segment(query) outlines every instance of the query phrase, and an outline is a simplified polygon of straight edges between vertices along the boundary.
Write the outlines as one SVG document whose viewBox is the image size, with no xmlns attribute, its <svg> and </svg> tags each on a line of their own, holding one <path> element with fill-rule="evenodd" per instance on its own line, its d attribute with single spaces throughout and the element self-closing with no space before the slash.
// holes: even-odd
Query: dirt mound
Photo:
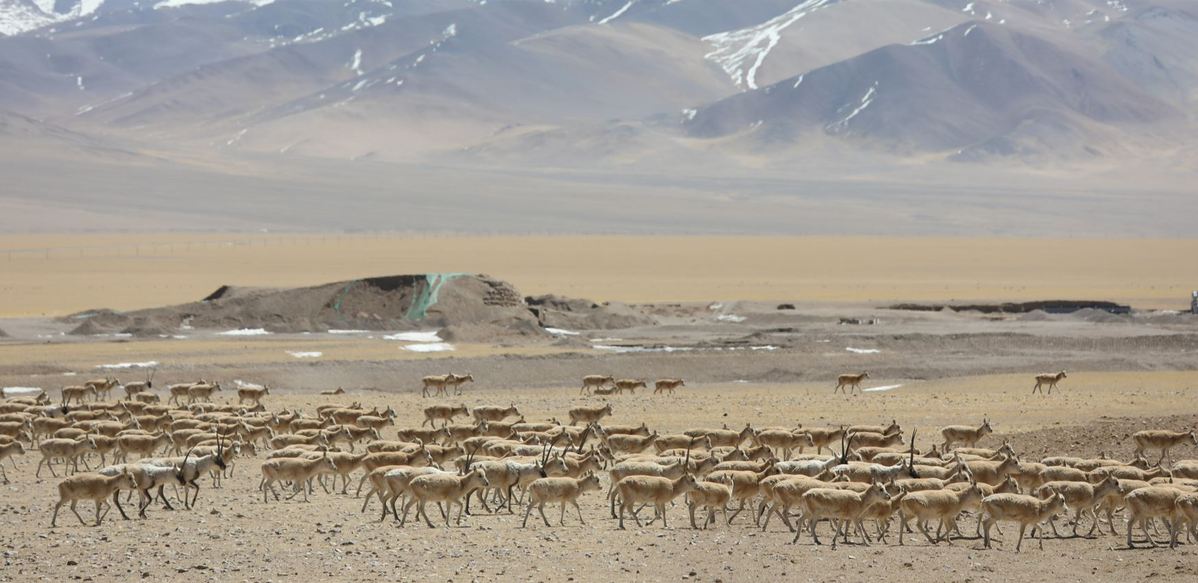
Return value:
<svg viewBox="0 0 1198 583">
<path fill-rule="evenodd" d="M 465 327 L 458 333 L 461 338 L 493 338 L 504 335 L 531 336 L 545 334 L 515 288 L 505 282 L 482 275 L 456 274 L 405 275 L 370 278 L 292 289 L 242 288 L 224 285 L 200 302 L 123 313 L 99 311 L 67 317 L 83 321 L 71 334 L 127 333 L 137 335 L 155 335 L 173 333 L 188 328 L 225 330 L 262 328 L 272 332 L 323 332 L 332 329 L 394 330 Z"/>
<path fill-rule="evenodd" d="M 1157 311 L 1137 314 L 1137 318 L 1140 322 L 1158 325 L 1189 325 L 1198 324 L 1198 318 L 1188 312 L 1183 312 L 1172 310 Z"/>
<path fill-rule="evenodd" d="M 0 329 L 0 338 L 4 338 L 9 336 L 8 335 L 3 329 Z"/>
<path fill-rule="evenodd" d="M 571 330 L 619 329 L 654 324 L 655 319 L 625 304 L 616 302 L 597 303 L 586 299 L 567 298 L 554 295 L 526 297 L 525 302 L 543 326 Z"/>
<path fill-rule="evenodd" d="M 1049 300 L 1017 303 L 959 305 L 955 304 L 899 304 L 891 306 L 887 309 L 915 311 L 934 311 L 951 310 L 956 312 L 967 311 L 975 311 L 983 313 L 1026 313 L 1036 311 L 1041 311 L 1051 314 L 1073 313 L 1082 310 L 1099 310 L 1112 314 L 1128 314 L 1132 310 L 1129 306 L 1107 301 L 1073 300 Z"/>
<path fill-rule="evenodd" d="M 1018 321 L 1034 322 L 1041 321 L 1047 321 L 1053 319 L 1050 315 L 1041 310 L 1035 310 L 1019 315 L 1017 318 Z"/>
<path fill-rule="evenodd" d="M 1119 315 L 1103 310 L 1090 308 L 1086 308 L 1073 313 L 1072 316 L 1090 323 L 1130 323 L 1131 319 L 1128 315 Z"/>
</svg>

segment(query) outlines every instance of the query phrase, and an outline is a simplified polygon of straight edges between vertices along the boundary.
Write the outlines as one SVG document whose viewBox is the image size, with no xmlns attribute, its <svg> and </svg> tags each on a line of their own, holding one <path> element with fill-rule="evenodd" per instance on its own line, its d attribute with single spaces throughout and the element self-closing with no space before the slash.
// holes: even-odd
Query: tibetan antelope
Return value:
<svg viewBox="0 0 1198 583">
<path fill-rule="evenodd" d="M 868 371 L 854 374 L 842 374 L 838 376 L 837 384 L 834 390 L 834 394 L 837 392 L 845 392 L 850 395 L 853 391 L 860 389 L 860 385 L 862 381 L 870 377 Z"/>
<path fill-rule="evenodd" d="M 677 388 L 686 386 L 683 379 L 660 379 L 655 382 L 655 387 L 654 394 L 657 394 L 667 392 L 672 395 Z"/>
<path fill-rule="evenodd" d="M 1054 374 L 1039 374 L 1035 376 L 1035 383 L 1031 394 L 1038 392 L 1044 393 L 1042 387 L 1047 386 L 1049 395 L 1052 391 L 1056 387 L 1060 380 L 1067 378 L 1066 371 L 1063 370 Z"/>
<path fill-rule="evenodd" d="M 609 384 L 614 384 L 615 380 L 613 376 L 609 375 L 587 375 L 582 378 L 582 384 L 579 395 L 590 394 L 593 389 L 601 389 Z"/>
</svg>

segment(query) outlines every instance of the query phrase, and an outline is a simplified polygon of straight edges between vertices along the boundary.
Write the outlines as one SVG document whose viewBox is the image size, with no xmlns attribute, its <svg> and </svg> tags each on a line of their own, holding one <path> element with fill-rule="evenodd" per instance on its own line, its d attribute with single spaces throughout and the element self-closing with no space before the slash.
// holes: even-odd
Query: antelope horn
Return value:
<svg viewBox="0 0 1198 583">
<path fill-rule="evenodd" d="M 591 433 L 592 432 L 593 424 L 589 424 L 584 430 L 580 437 L 580 439 L 576 446 L 575 451 L 581 453 L 582 448 L 585 444 Z"/>
<path fill-rule="evenodd" d="M 913 429 L 910 443 L 909 452 L 908 472 L 912 475 L 913 478 L 917 478 L 917 473 L 914 467 L 914 446 L 917 430 Z"/>
</svg>

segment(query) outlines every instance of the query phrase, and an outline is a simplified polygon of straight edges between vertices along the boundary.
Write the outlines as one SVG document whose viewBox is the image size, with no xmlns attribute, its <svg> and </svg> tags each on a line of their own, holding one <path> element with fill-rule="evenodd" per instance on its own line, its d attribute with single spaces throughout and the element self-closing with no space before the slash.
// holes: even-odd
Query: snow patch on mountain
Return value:
<svg viewBox="0 0 1198 583">
<path fill-rule="evenodd" d="M 105 0 L 76 0 L 72 2 L 63 2 L 59 0 L 0 0 L 0 36 L 14 36 L 51 25 L 95 16 L 105 4 Z M 175 8 L 190 5 L 212 4 L 220 2 L 237 2 L 260 7 L 274 3 L 277 0 L 162 0 L 152 5 L 152 9 Z"/>
<path fill-rule="evenodd" d="M 829 125 L 826 129 L 830 132 L 840 132 L 848 128 L 848 123 L 872 104 L 877 94 L 878 84 L 876 80 L 852 110 L 842 119 Z M 843 109 L 847 109 L 850 106 L 846 105 Z"/>
<path fill-rule="evenodd" d="M 606 24 L 620 17 L 635 4 L 636 0 L 630 0 L 614 13 L 598 22 L 601 25 Z"/>
<path fill-rule="evenodd" d="M 713 49 L 704 57 L 717 64 L 730 75 L 736 84 L 751 89 L 757 89 L 756 74 L 771 51 L 782 39 L 782 33 L 789 27 L 810 14 L 831 4 L 835 4 L 839 0 L 805 0 L 788 11 L 759 25 L 743 29 L 716 33 L 702 38 Z"/>
<path fill-rule="evenodd" d="M 41 10 L 37 5 L 19 0 L 0 0 L 0 35 L 8 36 L 15 35 L 42 27 L 57 21 L 58 19 Z"/>
<path fill-rule="evenodd" d="M 259 7 L 271 4 L 276 0 L 163 0 L 154 5 L 154 9 L 173 8 L 190 5 L 198 5 L 211 4 L 230 1 L 235 1 L 252 4 Z M 91 0 L 97 2 L 103 2 L 103 0 Z"/>
</svg>

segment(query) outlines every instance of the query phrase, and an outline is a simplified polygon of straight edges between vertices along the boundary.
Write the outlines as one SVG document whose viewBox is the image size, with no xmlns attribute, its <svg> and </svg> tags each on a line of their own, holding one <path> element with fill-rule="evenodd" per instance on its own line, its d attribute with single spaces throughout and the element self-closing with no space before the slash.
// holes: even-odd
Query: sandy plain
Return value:
<svg viewBox="0 0 1198 583">
<path fill-rule="evenodd" d="M 1050 299 L 1106 299 L 1144 308 L 1187 309 L 1190 290 L 1198 286 L 1198 239 L 1064 239 L 820 237 L 446 236 L 280 234 L 245 235 L 179 233 L 160 234 L 0 235 L 0 317 L 58 315 L 94 308 L 128 309 L 196 301 L 223 284 L 288 287 L 370 276 L 430 272 L 477 272 L 505 279 L 527 294 L 553 293 L 602 301 L 649 302 L 744 300 L 885 304 L 900 301 L 1012 301 Z"/>
<path fill-rule="evenodd" d="M 997 432 L 984 445 L 1010 438 L 1021 455 L 1033 459 L 1050 454 L 1129 456 L 1128 433 L 1139 429 L 1196 427 L 1195 388 L 1198 384 L 1198 323 L 1177 314 L 1142 312 L 1134 317 L 1054 316 L 993 318 L 982 314 L 910 313 L 879 308 L 895 301 L 1098 299 L 1127 302 L 1138 308 L 1183 308 L 1198 277 L 1193 241 L 998 240 L 990 239 L 511 237 L 236 236 L 190 235 L 0 236 L 0 269 L 0 325 L 14 337 L 0 340 L 0 386 L 42 386 L 57 399 L 58 388 L 98 374 L 103 363 L 159 361 L 156 385 L 202 377 L 268 383 L 276 388 L 267 405 L 312 410 L 335 399 L 317 393 L 341 385 L 350 391 L 335 401 L 395 407 L 398 427 L 420 424 L 419 376 L 447 371 L 472 372 L 479 381 L 454 401 L 471 405 L 516 403 L 530 420 L 561 418 L 571 406 L 601 400 L 577 396 L 577 377 L 598 372 L 645 378 L 684 376 L 689 385 L 674 396 L 635 395 L 612 398 L 616 423 L 645 423 L 663 432 L 699 427 L 900 422 L 926 448 L 942 425 L 992 419 Z M 222 489 L 205 488 L 193 511 L 151 509 L 147 520 L 122 521 L 115 513 L 99 528 L 83 527 L 68 513 L 49 529 L 55 479 L 33 476 L 40 454 L 34 450 L 7 469 L 13 483 L 0 486 L 0 546 L 4 553 L 0 580 L 119 580 L 181 578 L 208 580 L 409 580 L 658 581 L 833 580 L 1030 581 L 1192 580 L 1198 572 L 1195 548 L 1125 551 L 1122 536 L 1048 539 L 1015 555 L 1008 540 L 988 552 L 973 538 L 942 544 L 814 546 L 807 536 L 796 546 L 781 523 L 759 531 L 745 517 L 707 532 L 690 530 L 683 505 L 670 510 L 670 525 L 617 530 L 600 493 L 583 499 L 584 526 L 567 513 L 566 527 L 521 529 L 518 517 L 480 512 L 458 528 L 403 527 L 360 511 L 361 499 L 317 490 L 311 502 L 263 503 L 257 487 L 261 457 L 244 459 Z M 646 303 L 754 300 L 727 303 L 743 322 L 683 317 L 663 326 L 580 332 L 584 338 L 620 337 L 627 345 L 686 348 L 677 351 L 607 352 L 579 343 L 553 342 L 521 346 L 459 345 L 454 352 L 423 356 L 377 338 L 323 334 L 227 338 L 200 331 L 185 339 L 69 337 L 51 316 L 97 307 L 132 308 L 195 300 L 221 284 L 292 286 L 370 275 L 430 271 L 483 271 L 511 281 L 526 294 L 549 293 Z M 851 397 L 833 396 L 830 381 L 839 371 L 871 370 L 867 388 L 898 387 Z M 1070 373 L 1053 396 L 1030 395 L 1030 374 L 1062 368 Z M 842 317 L 878 320 L 876 326 L 839 325 Z M 799 310 L 783 313 L 773 309 L 776 301 L 796 301 Z M 733 341 L 770 349 L 715 350 Z M 323 353 L 312 361 L 288 355 L 300 350 Z M 142 370 L 116 371 L 125 380 L 139 380 Z M 1198 458 L 1194 448 L 1182 448 L 1177 457 Z"/>
</svg>

